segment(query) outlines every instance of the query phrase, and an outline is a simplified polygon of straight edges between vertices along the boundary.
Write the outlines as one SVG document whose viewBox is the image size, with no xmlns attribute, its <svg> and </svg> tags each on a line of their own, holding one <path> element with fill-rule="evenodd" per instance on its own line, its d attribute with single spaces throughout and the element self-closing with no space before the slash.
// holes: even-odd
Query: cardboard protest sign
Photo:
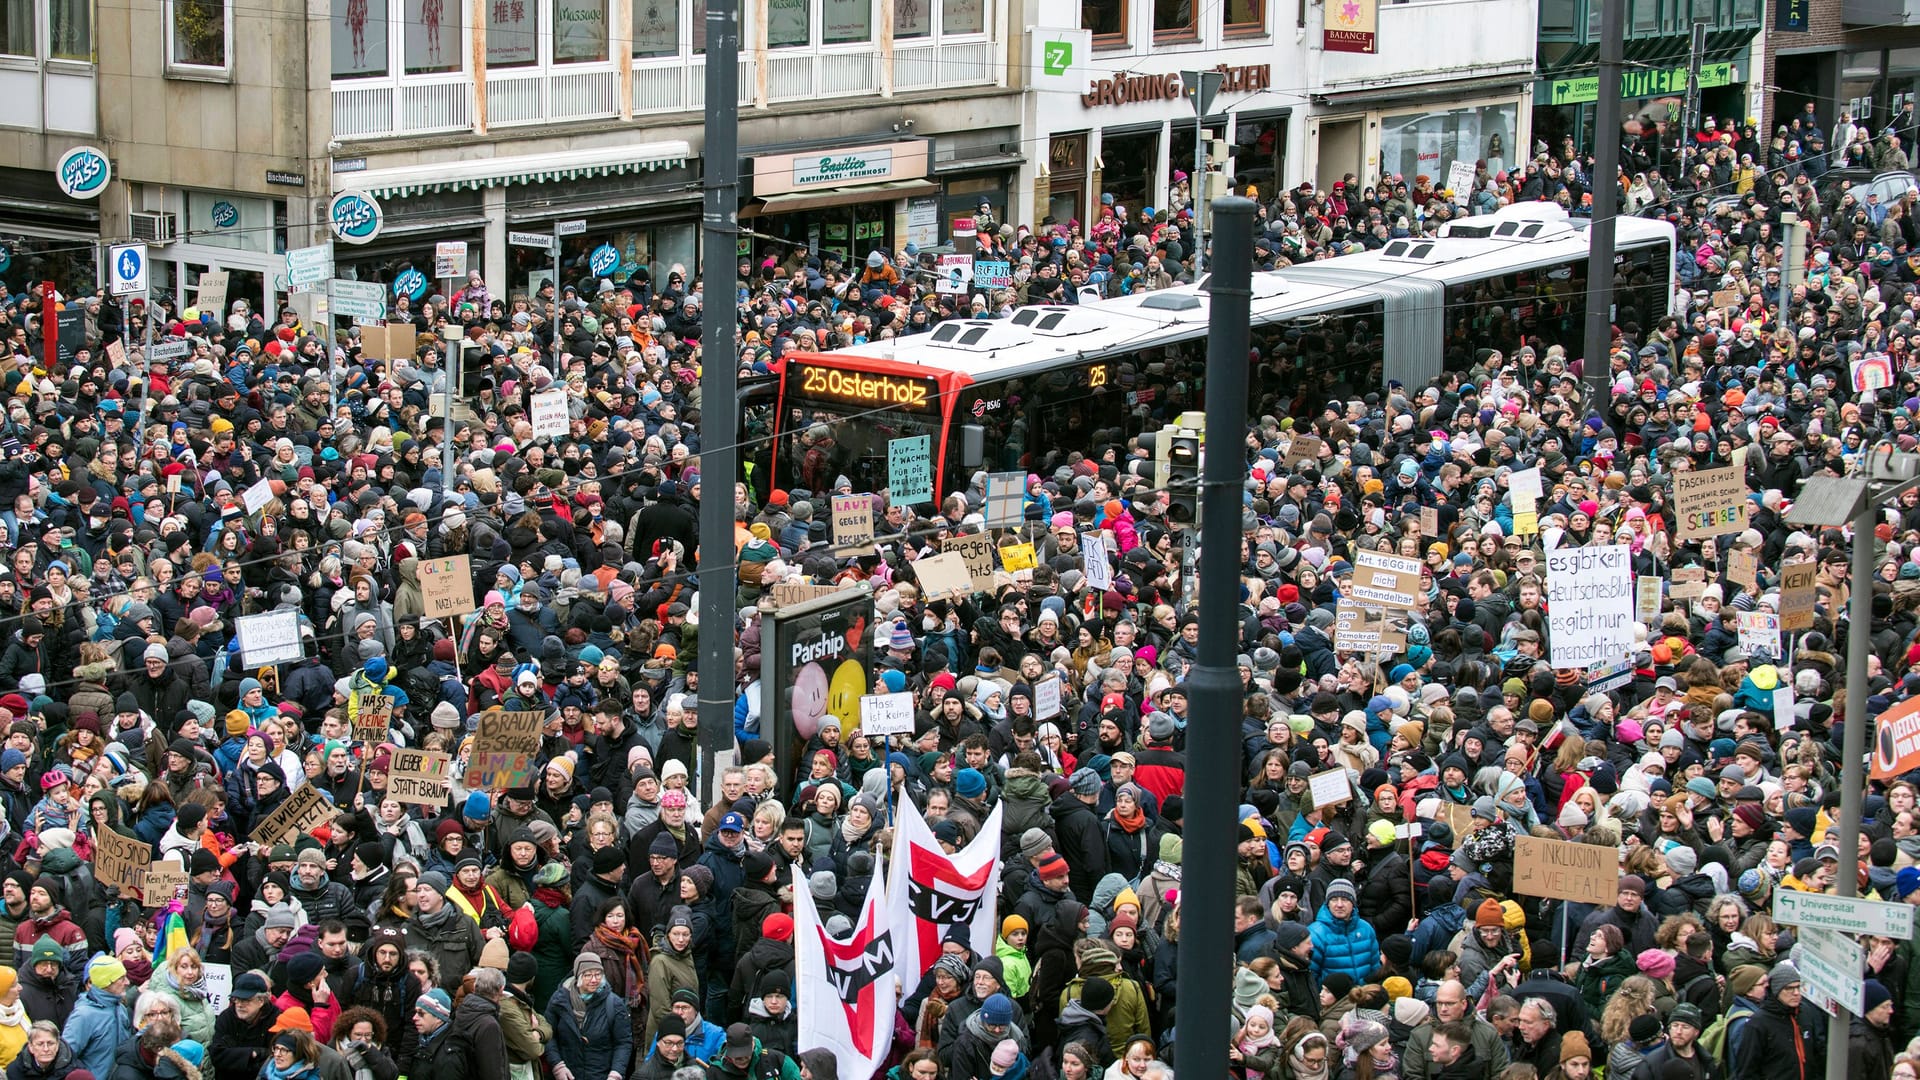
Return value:
<svg viewBox="0 0 1920 1080">
<path fill-rule="evenodd" d="M 1784 631 L 1806 630 L 1812 627 L 1817 595 L 1816 590 L 1817 564 L 1813 562 L 1799 562 L 1785 565 L 1782 569 L 1779 609 L 1779 628 Z"/>
<path fill-rule="evenodd" d="M 796 604 L 838 591 L 838 585 L 820 585 L 802 582 L 780 582 L 772 587 L 771 594 L 773 601 L 778 605 Z"/>
<path fill-rule="evenodd" d="M 1422 537 L 1437 538 L 1440 534 L 1439 511 L 1437 507 L 1428 507 L 1424 506 L 1420 509 L 1419 524 Z"/>
<path fill-rule="evenodd" d="M 303 784 L 290 792 L 286 800 L 255 827 L 249 838 L 255 842 L 266 845 L 273 845 L 296 835 L 309 833 L 320 826 L 332 821 L 337 811 L 331 802 L 313 784 Z"/>
<path fill-rule="evenodd" d="M 387 795 L 396 801 L 405 804 L 435 807 L 447 805 L 451 773 L 451 755 L 444 752 L 413 749 L 401 749 L 394 752 L 389 773 Z"/>
<path fill-rule="evenodd" d="M 142 903 L 147 906 L 157 906 L 183 893 L 190 880 L 189 875 L 178 854 L 168 859 L 150 863 L 141 888 Z"/>
<path fill-rule="evenodd" d="M 1466 805 L 1442 801 L 1435 819 L 1448 825 L 1453 834 L 1453 847 L 1458 848 L 1473 830 L 1471 808 Z"/>
<path fill-rule="evenodd" d="M 123 895 L 131 895 L 142 889 L 152 858 L 152 846 L 137 839 L 124 836 L 112 829 L 102 829 L 94 837 L 94 876 L 100 884 L 119 888 Z"/>
<path fill-rule="evenodd" d="M 958 552 L 944 551 L 936 555 L 922 557 L 911 563 L 925 599 L 939 599 L 969 595 L 972 590 L 972 580 L 963 557 Z"/>
<path fill-rule="evenodd" d="M 874 535 L 873 497 L 867 494 L 832 496 L 831 503 L 831 532 L 835 546 L 841 550 L 871 545 Z"/>
<path fill-rule="evenodd" d="M 420 560 L 417 571 L 427 617 L 435 620 L 454 617 L 476 610 L 469 555 L 463 554 L 455 556 Z"/>
<path fill-rule="evenodd" d="M 1374 605 L 1401 608 L 1415 607 L 1420 590 L 1421 565 L 1419 560 L 1368 550 L 1355 551 L 1353 582 L 1348 594 L 1355 600 Z"/>
<path fill-rule="evenodd" d="M 1656 622 L 1662 605 L 1662 583 L 1659 577 L 1651 575 L 1637 576 L 1635 582 L 1636 589 L 1635 606 L 1636 620 L 1650 627 Z"/>
<path fill-rule="evenodd" d="M 1758 571 L 1758 552 L 1746 549 L 1739 549 L 1728 553 L 1726 575 L 1729 580 L 1741 585 L 1750 591 L 1756 588 Z"/>
<path fill-rule="evenodd" d="M 1296 434 L 1292 440 L 1282 458 L 1282 467 L 1290 466 L 1301 461 L 1317 461 L 1323 442 L 1318 436 L 1307 434 Z"/>
<path fill-rule="evenodd" d="M 1675 473 L 1673 479 L 1679 541 L 1703 539 L 1746 529 L 1752 505 L 1748 498 L 1744 470 L 1735 465 L 1719 468 Z"/>
<path fill-rule="evenodd" d="M 546 712 L 536 710 L 511 712 L 497 709 L 481 714 L 463 777 L 464 786 L 470 791 L 512 788 L 525 785 L 532 778 L 534 757 L 538 754 Z"/>
<path fill-rule="evenodd" d="M 1670 573 L 1668 595 L 1675 600 L 1684 600 L 1697 599 L 1703 594 L 1707 584 L 1705 567 L 1693 566 L 1673 569 Z"/>
<path fill-rule="evenodd" d="M 960 536 L 947 537 L 942 544 L 943 550 L 959 553 L 966 564 L 973 591 L 991 593 L 994 587 L 994 546 L 991 539 L 986 534 L 977 533 Z"/>
<path fill-rule="evenodd" d="M 391 718 L 394 699 L 379 688 L 355 691 L 352 728 L 354 741 L 370 744 L 378 744 L 386 739 L 391 729 Z"/>
<path fill-rule="evenodd" d="M 1030 543 L 1008 545 L 999 549 L 1002 567 L 1009 573 L 1016 573 L 1022 570 L 1032 570 L 1037 564 L 1037 555 L 1035 545 Z"/>
<path fill-rule="evenodd" d="M 1617 898 L 1619 877 L 1618 856 L 1615 848 L 1519 835 L 1515 839 L 1513 891 L 1518 894 L 1562 899 L 1605 907 L 1613 907 Z"/>
<path fill-rule="evenodd" d="M 1310 778 L 1309 787 L 1314 807 L 1319 808 L 1341 804 L 1352 798 L 1352 786 L 1344 769 L 1335 769 L 1315 774 Z"/>
</svg>

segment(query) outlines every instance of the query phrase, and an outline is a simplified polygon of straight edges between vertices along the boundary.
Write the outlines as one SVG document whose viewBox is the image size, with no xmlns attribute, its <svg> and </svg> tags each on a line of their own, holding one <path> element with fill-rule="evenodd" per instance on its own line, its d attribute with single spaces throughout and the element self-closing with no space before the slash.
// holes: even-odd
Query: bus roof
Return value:
<svg viewBox="0 0 1920 1080">
<path fill-rule="evenodd" d="M 1396 240 L 1384 247 L 1278 271 L 1254 273 L 1252 308 L 1254 322 L 1263 323 L 1343 309 L 1378 300 L 1366 283 L 1412 278 L 1447 285 L 1533 267 L 1565 263 L 1584 255 L 1589 247 L 1586 219 L 1572 219 L 1555 203 L 1527 203 L 1448 223 L 1440 237 Z M 945 322 L 930 333 L 867 342 L 828 354 L 841 358 L 867 357 L 982 380 L 1058 363 L 1063 356 L 1092 356 L 1133 350 L 1205 333 L 1210 295 L 1199 285 L 1180 285 L 1168 290 L 1138 293 L 1081 305 L 1019 308 L 1009 319 Z M 1674 228 L 1666 222 L 1623 216 L 1616 219 L 1618 247 L 1674 242 Z"/>
</svg>

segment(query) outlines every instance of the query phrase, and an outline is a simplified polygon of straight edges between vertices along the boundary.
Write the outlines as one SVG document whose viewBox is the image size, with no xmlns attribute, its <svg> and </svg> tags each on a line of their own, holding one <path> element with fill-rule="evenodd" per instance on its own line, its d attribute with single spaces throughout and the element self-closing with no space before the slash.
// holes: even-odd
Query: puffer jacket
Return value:
<svg viewBox="0 0 1920 1080">
<path fill-rule="evenodd" d="M 116 1047 L 134 1037 L 130 1005 L 121 998 L 90 986 L 79 998 L 63 1029 L 63 1039 L 79 1059 L 79 1064 L 97 1077 L 105 1077 L 111 1071 Z"/>
<path fill-rule="evenodd" d="M 1347 974 L 1357 984 L 1365 983 L 1369 974 L 1378 966 L 1380 953 L 1376 934 L 1372 926 L 1355 914 L 1343 919 L 1335 919 L 1324 904 L 1309 929 L 1312 942 L 1312 972 L 1316 983 L 1331 973 Z"/>
<path fill-rule="evenodd" d="M 1059 1006 L 1064 1010 L 1068 1002 L 1078 1000 L 1086 979 L 1096 975 L 1107 980 L 1115 991 L 1113 1006 L 1106 1015 L 1108 1037 L 1114 1056 L 1120 1058 L 1132 1036 L 1138 1034 L 1151 1034 L 1150 1012 L 1145 992 L 1140 984 L 1120 971 L 1118 958 L 1107 948 L 1094 948 L 1087 952 L 1078 975 L 1061 995 Z"/>
<path fill-rule="evenodd" d="M 547 1045 L 545 1056 L 549 1066 L 565 1065 L 577 1080 L 606 1080 L 610 1073 L 626 1074 L 633 1054 L 632 1024 L 626 1002 L 604 987 L 577 1004 L 574 997 L 580 993 L 573 979 L 569 978 L 555 992 L 544 1011 L 554 1035 Z M 576 1004 L 580 1005 L 581 1016 L 576 1018 Z"/>
</svg>

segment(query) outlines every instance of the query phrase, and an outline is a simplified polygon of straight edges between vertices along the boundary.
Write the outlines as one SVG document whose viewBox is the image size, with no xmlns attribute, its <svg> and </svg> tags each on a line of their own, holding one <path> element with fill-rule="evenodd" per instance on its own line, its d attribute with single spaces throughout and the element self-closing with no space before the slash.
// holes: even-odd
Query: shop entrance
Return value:
<svg viewBox="0 0 1920 1080">
<path fill-rule="evenodd" d="M 1347 173 L 1363 175 L 1363 118 L 1322 121 L 1318 129 L 1318 147 L 1315 182 L 1320 190 L 1327 190 Z"/>
</svg>

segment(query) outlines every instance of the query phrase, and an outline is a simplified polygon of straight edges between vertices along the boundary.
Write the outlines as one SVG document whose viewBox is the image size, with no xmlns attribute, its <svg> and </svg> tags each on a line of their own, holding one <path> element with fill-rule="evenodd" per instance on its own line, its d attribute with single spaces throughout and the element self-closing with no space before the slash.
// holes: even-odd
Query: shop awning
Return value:
<svg viewBox="0 0 1920 1080">
<path fill-rule="evenodd" d="M 431 191 L 473 190 L 507 185 L 572 180 L 677 167 L 685 164 L 692 155 L 689 142 L 675 140 L 576 150 L 565 153 L 482 158 L 406 166 L 334 175 L 334 189 L 363 191 L 377 196 L 400 197 Z"/>
<path fill-rule="evenodd" d="M 842 187 L 819 191 L 775 195 L 753 200 L 739 215 L 742 219 L 805 210 L 893 200 L 938 192 L 940 184 L 925 180 L 909 180 L 878 184 Z"/>
</svg>

